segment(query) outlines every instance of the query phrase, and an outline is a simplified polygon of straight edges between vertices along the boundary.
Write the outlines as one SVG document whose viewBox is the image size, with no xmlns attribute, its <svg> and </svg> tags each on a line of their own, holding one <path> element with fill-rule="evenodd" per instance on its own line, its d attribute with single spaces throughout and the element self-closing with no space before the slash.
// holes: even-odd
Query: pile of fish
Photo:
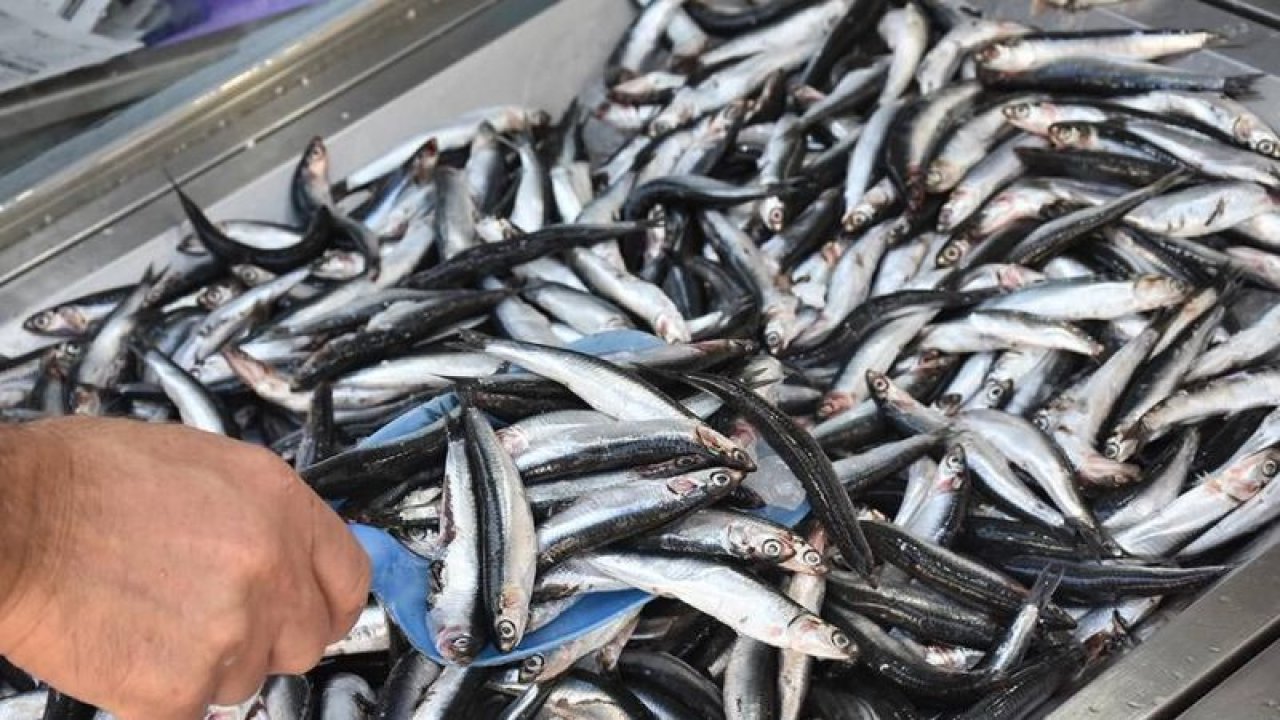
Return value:
<svg viewBox="0 0 1280 720">
<path fill-rule="evenodd" d="M 1205 75 L 1158 63 L 1223 42 L 1213 31 L 1044 32 L 939 0 L 649 0 L 612 54 L 602 76 L 557 122 L 534 108 L 490 107 L 428 132 L 338 181 L 322 140 L 313 140 L 296 168 L 290 197 L 297 225 L 212 219 L 175 185 L 192 232 L 138 282 L 33 313 L 25 327 L 55 344 L 3 364 L 0 399 L 11 422 L 75 412 L 174 421 L 272 446 L 348 518 L 388 530 L 431 563 L 426 614 L 441 664 L 393 639 L 378 608 L 311 678 L 275 678 L 261 699 L 270 717 L 735 718 L 1021 718 L 1099 667 L 1167 597 L 1199 590 L 1231 569 L 1223 559 L 1280 514 L 1280 368 L 1273 366 L 1280 334 L 1280 137 L 1240 102 L 1256 77 Z M 589 595 L 630 588 L 659 597 L 547 652 L 500 661 Z M 391 419 L 430 400 L 439 417 L 389 442 L 360 442 Z M 603 337 L 637 338 L 630 329 L 666 341 L 595 355 L 570 349 Z M 40 690 L 0 702 L 44 706 Z"/>
</svg>

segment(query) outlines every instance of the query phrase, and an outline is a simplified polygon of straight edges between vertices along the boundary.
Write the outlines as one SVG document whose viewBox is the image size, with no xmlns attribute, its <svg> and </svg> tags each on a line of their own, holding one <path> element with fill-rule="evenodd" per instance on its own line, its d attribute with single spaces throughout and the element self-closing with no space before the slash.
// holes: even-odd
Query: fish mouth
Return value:
<svg viewBox="0 0 1280 720">
<path fill-rule="evenodd" d="M 479 652 L 479 644 L 473 635 L 460 628 L 445 628 L 437 633 L 436 644 L 441 656 L 450 662 L 462 665 L 469 664 Z"/>
</svg>

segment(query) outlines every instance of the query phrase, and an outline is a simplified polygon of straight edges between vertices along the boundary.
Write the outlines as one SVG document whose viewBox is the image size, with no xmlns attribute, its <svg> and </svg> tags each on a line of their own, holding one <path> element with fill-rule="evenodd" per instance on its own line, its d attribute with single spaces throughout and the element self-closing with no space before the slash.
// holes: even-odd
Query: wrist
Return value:
<svg viewBox="0 0 1280 720">
<path fill-rule="evenodd" d="M 58 528 L 67 528 L 67 504 L 59 500 L 68 496 L 66 484 L 71 459 L 64 449 L 57 422 L 42 422 L 32 424 L 0 427 L 0 548 L 4 548 L 0 555 L 0 654 L 8 654 L 25 637 L 31 626 L 24 609 L 40 604 L 36 580 L 40 575 L 52 572 L 61 533 Z"/>
</svg>

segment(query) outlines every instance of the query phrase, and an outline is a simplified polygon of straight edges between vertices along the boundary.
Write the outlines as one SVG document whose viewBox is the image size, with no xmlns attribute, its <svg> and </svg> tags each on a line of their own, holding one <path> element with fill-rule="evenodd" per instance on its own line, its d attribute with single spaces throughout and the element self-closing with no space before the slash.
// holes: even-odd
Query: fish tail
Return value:
<svg viewBox="0 0 1280 720">
<path fill-rule="evenodd" d="M 1224 79 L 1223 92 L 1228 98 L 1238 99 L 1255 94 L 1254 84 L 1265 75 L 1262 73 L 1250 73 L 1238 75 L 1229 76 Z"/>
</svg>

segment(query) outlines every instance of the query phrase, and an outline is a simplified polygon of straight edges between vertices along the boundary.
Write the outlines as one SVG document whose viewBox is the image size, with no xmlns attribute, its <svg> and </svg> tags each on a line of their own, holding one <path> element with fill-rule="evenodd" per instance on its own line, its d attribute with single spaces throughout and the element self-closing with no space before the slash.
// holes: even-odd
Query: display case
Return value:
<svg viewBox="0 0 1280 720">
<path fill-rule="evenodd" d="M 308 138 L 323 135 L 331 152 L 334 178 L 367 163 L 398 144 L 468 110 L 499 104 L 522 104 L 560 112 L 596 74 L 635 12 L 630 0 L 393 0 L 353 4 L 194 98 L 159 110 L 123 135 L 73 138 L 80 150 L 73 161 L 29 167 L 0 181 L 0 348 L 12 356 L 37 345 L 19 326 L 31 308 L 138 277 L 145 265 L 177 241 L 183 214 L 165 176 L 171 176 L 216 218 L 284 219 L 290 172 Z M 1062 720 L 1082 718 L 1263 717 L 1280 716 L 1280 550 L 1274 529 L 1242 552 L 1239 568 L 1197 597 L 1165 609 L 1141 631 L 1145 640 L 1060 700 L 1048 716 Z M 1247 103 L 1267 118 L 1280 119 L 1280 13 L 1264 4 L 1230 0 L 1142 0 L 1076 13 L 1047 10 L 1028 0 L 975 2 L 995 15 L 1054 29 L 1161 26 L 1221 30 L 1233 38 L 1231 45 L 1178 61 L 1205 70 L 1267 73 Z"/>
</svg>

